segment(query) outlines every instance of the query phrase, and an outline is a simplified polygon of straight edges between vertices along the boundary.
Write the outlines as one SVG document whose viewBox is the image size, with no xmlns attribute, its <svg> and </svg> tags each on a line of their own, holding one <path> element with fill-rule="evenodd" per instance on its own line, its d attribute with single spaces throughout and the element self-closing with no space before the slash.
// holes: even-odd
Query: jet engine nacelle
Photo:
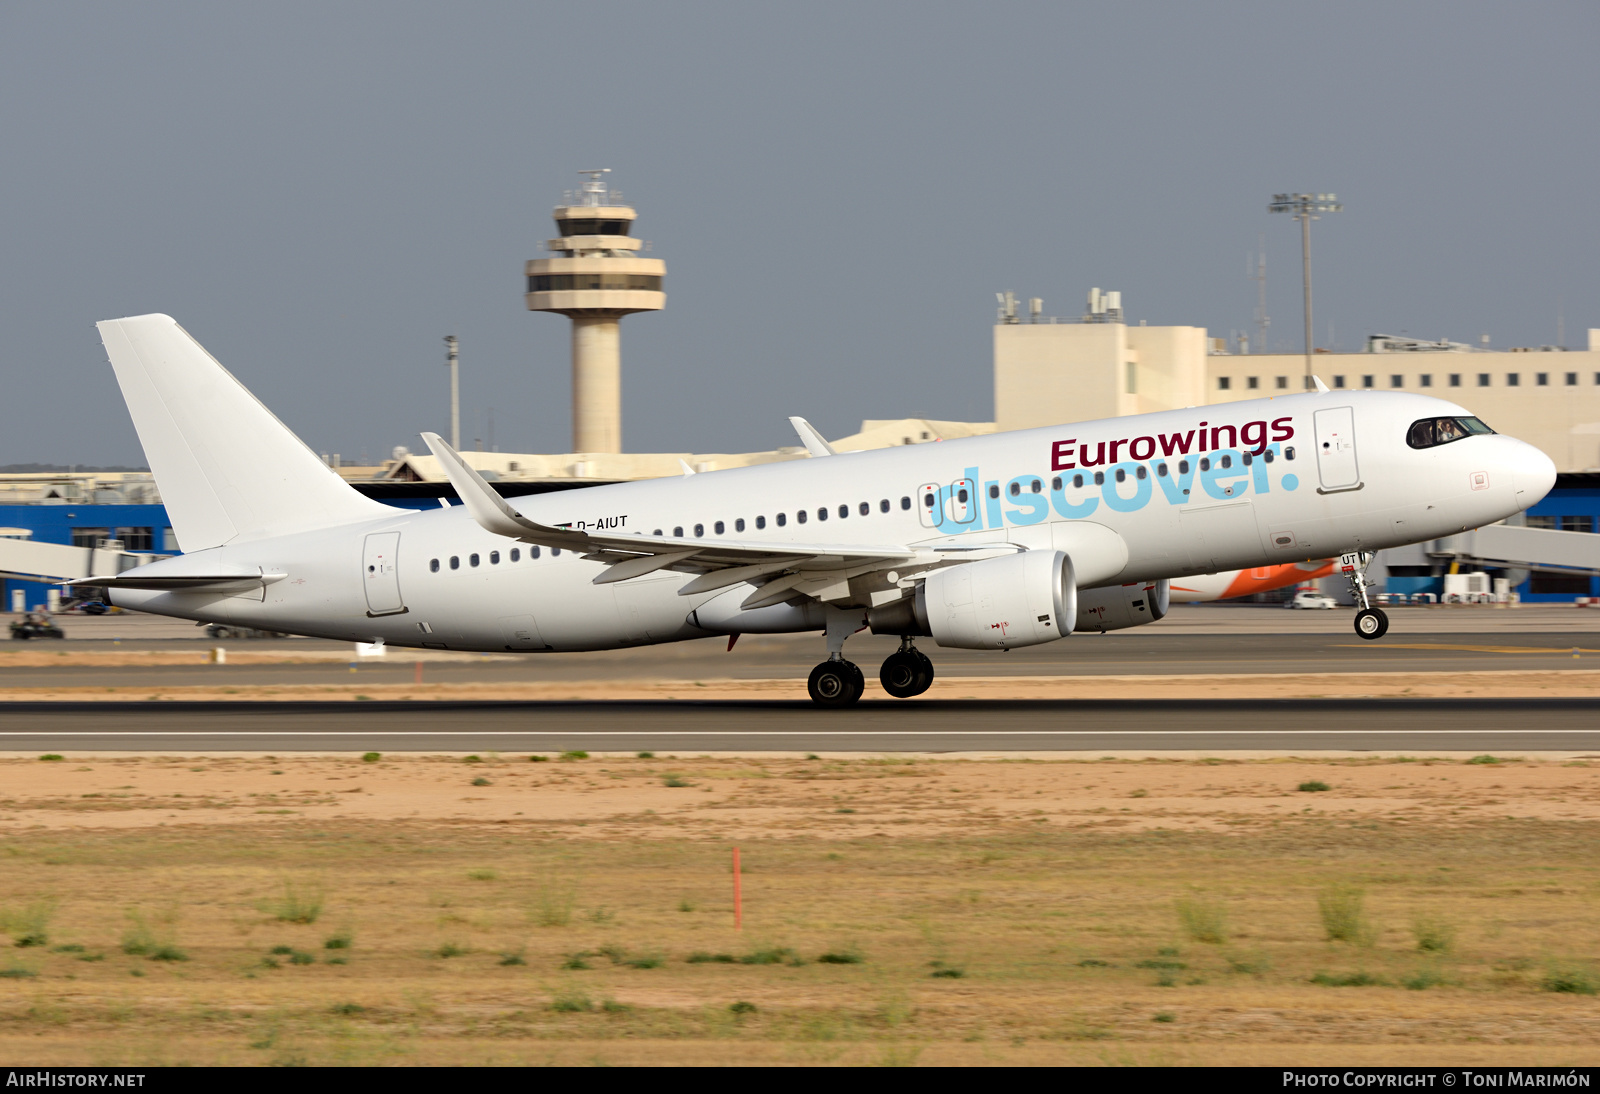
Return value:
<svg viewBox="0 0 1600 1094">
<path fill-rule="evenodd" d="M 868 613 L 874 633 L 929 634 L 939 646 L 972 649 L 1006 649 L 1052 641 L 1071 634 L 1077 613 L 1077 589 L 1071 560 L 1064 552 L 1035 550 L 934 570 L 917 590 L 915 598 Z"/>
<path fill-rule="evenodd" d="M 1166 579 L 1153 582 L 1146 582 L 1082 591 L 1078 593 L 1075 630 L 1080 632 L 1111 631 L 1147 624 L 1163 618 L 1168 612 L 1170 605 L 1169 583 Z"/>
</svg>

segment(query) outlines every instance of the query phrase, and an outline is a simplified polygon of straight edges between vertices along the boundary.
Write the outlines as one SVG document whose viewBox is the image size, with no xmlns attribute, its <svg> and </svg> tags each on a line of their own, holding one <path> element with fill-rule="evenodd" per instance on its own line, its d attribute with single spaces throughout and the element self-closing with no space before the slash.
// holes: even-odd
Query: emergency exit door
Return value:
<svg viewBox="0 0 1600 1094">
<path fill-rule="evenodd" d="M 1353 408 L 1346 406 L 1315 411 L 1314 417 L 1319 478 L 1323 492 L 1352 489 L 1361 485 L 1354 436 Z"/>
<path fill-rule="evenodd" d="M 369 616 L 378 616 L 406 612 L 400 592 L 397 564 L 398 545 L 400 532 L 368 534 L 364 541 L 363 564 L 364 586 Z"/>
</svg>

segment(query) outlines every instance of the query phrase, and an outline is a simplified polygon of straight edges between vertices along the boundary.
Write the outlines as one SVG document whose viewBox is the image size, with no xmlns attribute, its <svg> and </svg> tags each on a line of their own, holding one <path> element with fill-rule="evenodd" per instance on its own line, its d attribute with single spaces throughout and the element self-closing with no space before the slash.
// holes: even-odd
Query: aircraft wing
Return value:
<svg viewBox="0 0 1600 1094">
<path fill-rule="evenodd" d="M 746 582 L 765 583 L 745 606 L 752 607 L 792 597 L 824 594 L 857 574 L 894 565 L 923 562 L 937 566 L 961 552 L 1017 549 L 1009 544 L 942 545 L 934 547 L 745 542 L 720 538 L 712 540 L 595 533 L 541 524 L 516 512 L 455 450 L 436 433 L 421 434 L 444 469 L 473 519 L 487 531 L 525 542 L 582 553 L 586 558 L 610 564 L 593 581 L 600 584 L 626 580 L 664 569 L 698 574 L 679 591 L 686 596 Z"/>
</svg>

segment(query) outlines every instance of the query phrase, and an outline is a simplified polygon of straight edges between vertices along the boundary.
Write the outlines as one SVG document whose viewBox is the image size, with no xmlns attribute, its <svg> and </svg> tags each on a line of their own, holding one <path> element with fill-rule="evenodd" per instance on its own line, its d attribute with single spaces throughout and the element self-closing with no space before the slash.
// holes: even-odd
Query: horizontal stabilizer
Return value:
<svg viewBox="0 0 1600 1094">
<path fill-rule="evenodd" d="M 257 589 L 284 579 L 287 574 L 238 571 L 231 573 L 199 574 L 133 574 L 96 578 L 86 578 L 61 583 L 68 585 L 81 585 L 112 589 L 132 589 L 156 591 L 236 592 Z"/>
</svg>

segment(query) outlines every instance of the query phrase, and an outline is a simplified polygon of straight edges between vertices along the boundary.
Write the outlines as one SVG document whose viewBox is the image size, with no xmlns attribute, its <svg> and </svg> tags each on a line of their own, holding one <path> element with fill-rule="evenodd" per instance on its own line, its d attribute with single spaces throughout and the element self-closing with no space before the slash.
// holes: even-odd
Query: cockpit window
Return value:
<svg viewBox="0 0 1600 1094">
<path fill-rule="evenodd" d="M 1407 444 L 1414 449 L 1422 449 L 1450 443 L 1472 435 L 1493 434 L 1493 430 L 1476 417 L 1447 417 L 1424 419 L 1413 423 L 1407 434 Z"/>
</svg>

